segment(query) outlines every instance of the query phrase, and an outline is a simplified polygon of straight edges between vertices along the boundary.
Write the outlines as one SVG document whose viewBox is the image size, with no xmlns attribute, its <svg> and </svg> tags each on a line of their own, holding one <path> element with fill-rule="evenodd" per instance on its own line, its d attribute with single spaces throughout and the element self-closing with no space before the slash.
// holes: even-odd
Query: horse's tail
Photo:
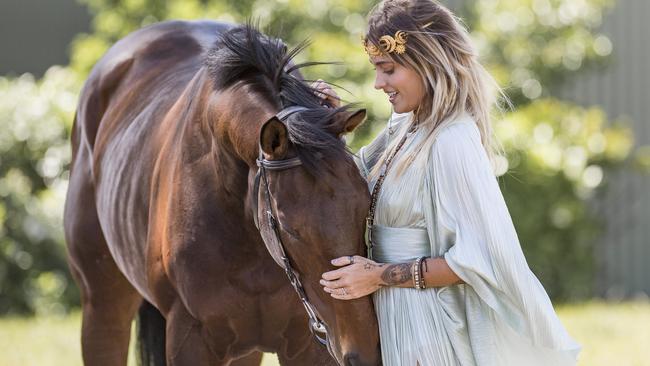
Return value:
<svg viewBox="0 0 650 366">
<path fill-rule="evenodd" d="M 166 365 L 165 350 L 165 341 L 166 321 L 157 308 L 145 300 L 140 307 L 138 315 L 137 325 L 138 341 L 139 364 L 142 366 L 162 366 Z"/>
</svg>

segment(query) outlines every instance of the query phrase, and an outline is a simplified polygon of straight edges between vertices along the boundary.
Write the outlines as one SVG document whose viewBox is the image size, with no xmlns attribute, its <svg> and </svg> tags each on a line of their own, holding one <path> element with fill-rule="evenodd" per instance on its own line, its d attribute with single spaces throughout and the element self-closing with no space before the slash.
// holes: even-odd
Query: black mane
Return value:
<svg viewBox="0 0 650 366">
<path fill-rule="evenodd" d="M 298 70 L 303 67 L 323 63 L 311 62 L 296 65 L 292 65 L 292 59 L 308 45 L 305 41 L 289 51 L 281 40 L 264 35 L 253 25 L 248 24 L 235 27 L 224 33 L 208 53 L 205 63 L 216 89 L 224 89 L 235 86 L 240 83 L 247 85 L 280 110 L 292 106 L 302 106 L 309 109 L 291 115 L 286 122 L 290 139 L 304 165 L 311 171 L 317 170 L 320 165 L 317 160 L 322 156 L 338 157 L 348 152 L 344 143 L 331 129 L 336 114 L 345 111 L 349 107 L 329 108 L 320 105 L 321 99 L 316 96 L 313 89 L 300 77 Z"/>
</svg>

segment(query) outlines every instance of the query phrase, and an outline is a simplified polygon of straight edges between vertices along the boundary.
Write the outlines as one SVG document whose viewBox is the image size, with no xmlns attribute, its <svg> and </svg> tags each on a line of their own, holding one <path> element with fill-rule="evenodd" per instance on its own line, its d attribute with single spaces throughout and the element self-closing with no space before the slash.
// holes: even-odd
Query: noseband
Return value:
<svg viewBox="0 0 650 366">
<path fill-rule="evenodd" d="M 265 160 L 260 146 L 258 158 L 256 162 L 258 167 L 254 182 L 253 215 L 255 223 L 269 252 L 277 264 L 283 268 L 292 286 L 298 295 L 307 313 L 310 323 L 309 329 L 318 342 L 326 346 L 329 352 L 334 357 L 327 338 L 327 329 L 325 324 L 317 315 L 314 307 L 309 301 L 307 295 L 301 282 L 292 266 L 284 248 L 280 234 L 279 224 L 271 204 L 271 194 L 267 178 L 266 171 L 282 171 L 300 166 L 303 162 L 297 157 L 280 160 Z M 277 113 L 276 117 L 284 123 L 289 116 L 297 112 L 307 110 L 307 108 L 299 106 L 293 106 L 284 109 Z M 263 214 L 259 213 L 258 207 L 261 183 L 264 186 L 263 192 L 266 206 Z M 267 224 L 265 229 L 261 224 Z M 261 222 L 262 218 L 267 221 Z"/>
</svg>

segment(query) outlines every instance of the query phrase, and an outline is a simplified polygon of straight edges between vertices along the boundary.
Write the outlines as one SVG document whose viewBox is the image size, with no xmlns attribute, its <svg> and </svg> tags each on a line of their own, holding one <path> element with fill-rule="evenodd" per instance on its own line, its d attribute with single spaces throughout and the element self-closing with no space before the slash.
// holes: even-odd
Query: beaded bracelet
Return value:
<svg viewBox="0 0 650 366">
<path fill-rule="evenodd" d="M 419 290 L 426 289 L 425 285 L 424 280 L 422 273 L 422 261 L 428 258 L 423 256 L 416 259 L 416 260 L 413 264 L 412 268 L 414 283 L 414 287 Z"/>
<path fill-rule="evenodd" d="M 419 276 L 421 283 L 421 289 L 425 289 L 426 287 L 425 280 L 423 272 L 423 267 L 426 267 L 426 260 L 429 258 L 427 257 L 422 257 L 420 262 L 419 269 L 418 267 L 420 275 Z"/>
</svg>

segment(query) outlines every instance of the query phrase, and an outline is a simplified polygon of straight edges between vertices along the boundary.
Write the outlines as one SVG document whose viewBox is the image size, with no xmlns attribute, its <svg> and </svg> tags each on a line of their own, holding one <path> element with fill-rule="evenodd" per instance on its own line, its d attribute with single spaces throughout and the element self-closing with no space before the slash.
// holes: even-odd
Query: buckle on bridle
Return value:
<svg viewBox="0 0 650 366">
<path fill-rule="evenodd" d="M 273 214 L 270 210 L 267 210 L 266 212 L 268 221 L 271 228 L 277 235 L 277 225 L 276 220 Z"/>
</svg>

